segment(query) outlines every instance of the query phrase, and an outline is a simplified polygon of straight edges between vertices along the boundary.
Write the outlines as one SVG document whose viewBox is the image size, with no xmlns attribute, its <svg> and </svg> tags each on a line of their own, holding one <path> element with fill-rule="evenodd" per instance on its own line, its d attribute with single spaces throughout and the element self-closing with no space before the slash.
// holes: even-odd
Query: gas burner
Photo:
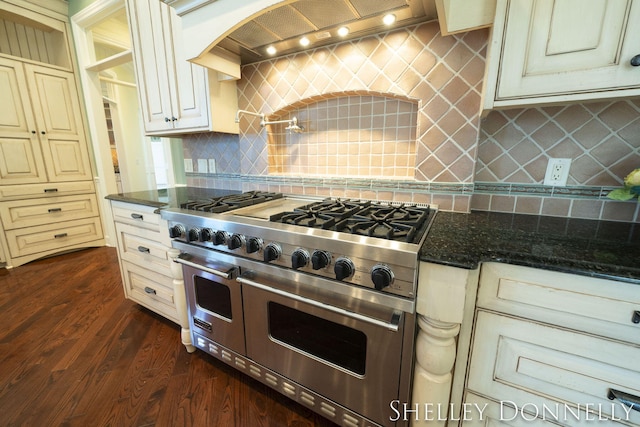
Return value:
<svg viewBox="0 0 640 427">
<path fill-rule="evenodd" d="M 354 234 L 399 241 L 412 242 L 416 236 L 417 231 L 426 221 L 429 212 L 429 208 L 422 208 L 415 206 L 409 206 L 401 205 L 397 206 L 372 204 L 353 215 L 336 224 L 336 231 L 344 231 Z"/>
<path fill-rule="evenodd" d="M 390 240 L 401 241 L 411 243 L 418 237 L 417 233 L 426 222 L 430 212 L 428 207 L 408 206 L 403 204 L 398 206 L 377 204 L 368 201 L 332 199 L 326 199 L 297 208 L 292 211 L 282 212 L 271 216 L 270 220 L 275 222 L 336 231 Z"/>
<path fill-rule="evenodd" d="M 297 225 L 308 227 L 326 229 L 333 229 L 337 222 L 353 214 L 369 204 L 369 202 L 365 202 L 335 199 L 327 199 L 322 201 L 314 203 L 297 208 L 292 211 L 279 213 L 270 217 L 271 221 Z"/>
<path fill-rule="evenodd" d="M 284 197 L 281 193 L 276 193 L 256 191 L 252 191 L 239 194 L 223 196 L 206 200 L 187 201 L 179 206 L 183 209 L 201 211 L 213 213 L 219 213 L 268 201 Z"/>
</svg>

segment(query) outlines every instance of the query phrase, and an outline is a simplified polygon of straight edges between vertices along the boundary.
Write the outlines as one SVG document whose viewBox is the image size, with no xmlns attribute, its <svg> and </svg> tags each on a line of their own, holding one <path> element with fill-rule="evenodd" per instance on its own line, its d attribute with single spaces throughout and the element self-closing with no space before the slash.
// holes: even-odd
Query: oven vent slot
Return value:
<svg viewBox="0 0 640 427">
<path fill-rule="evenodd" d="M 196 317 L 193 317 L 193 321 L 194 325 L 200 328 L 209 332 L 212 332 L 213 329 L 212 324 Z"/>
</svg>

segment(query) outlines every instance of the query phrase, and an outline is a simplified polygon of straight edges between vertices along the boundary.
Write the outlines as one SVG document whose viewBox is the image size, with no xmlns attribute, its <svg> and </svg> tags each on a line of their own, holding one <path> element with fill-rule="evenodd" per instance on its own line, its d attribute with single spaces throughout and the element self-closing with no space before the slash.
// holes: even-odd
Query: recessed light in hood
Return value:
<svg viewBox="0 0 640 427">
<path fill-rule="evenodd" d="M 274 55 L 267 52 L 267 47 L 272 47 L 280 56 L 304 50 L 299 41 L 304 37 L 309 40 L 309 47 L 317 47 L 388 30 L 389 26 L 382 24 L 382 17 L 388 14 L 394 14 L 397 20 L 391 27 L 403 26 L 436 18 L 435 7 L 432 0 L 298 0 L 255 17 L 238 28 L 217 45 L 240 56 L 242 65 L 267 59 Z M 342 27 L 348 28 L 347 35 L 339 35 L 338 30 Z"/>
</svg>

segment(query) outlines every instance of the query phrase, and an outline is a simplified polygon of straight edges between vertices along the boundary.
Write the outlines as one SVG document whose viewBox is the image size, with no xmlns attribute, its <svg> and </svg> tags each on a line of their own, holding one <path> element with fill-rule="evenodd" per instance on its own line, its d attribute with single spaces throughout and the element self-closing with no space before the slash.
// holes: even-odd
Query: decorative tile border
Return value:
<svg viewBox="0 0 640 427">
<path fill-rule="evenodd" d="M 614 187 L 583 186 L 567 187 L 553 187 L 531 184 L 518 184 L 483 182 L 469 183 L 443 183 L 401 180 L 335 178 L 237 174 L 209 174 L 187 173 L 187 183 L 192 186 L 231 189 L 242 191 L 259 190 L 325 197 L 353 198 L 394 202 L 421 203 L 436 205 L 443 211 L 468 212 L 476 210 L 595 219 L 632 222 L 640 222 L 640 203 L 630 202 L 617 202 L 606 198 L 607 193 Z"/>
<path fill-rule="evenodd" d="M 529 196 L 552 197 L 607 199 L 606 196 L 614 187 L 588 186 L 554 187 L 541 185 L 527 184 L 504 183 L 486 182 L 476 182 L 474 185 L 474 193 L 485 194 L 499 194 Z"/>
</svg>

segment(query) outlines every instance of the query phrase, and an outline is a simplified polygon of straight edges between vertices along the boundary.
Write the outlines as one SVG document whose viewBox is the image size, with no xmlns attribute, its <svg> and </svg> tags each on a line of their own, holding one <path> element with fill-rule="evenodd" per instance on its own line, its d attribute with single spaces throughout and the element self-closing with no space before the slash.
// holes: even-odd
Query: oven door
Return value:
<svg viewBox="0 0 640 427">
<path fill-rule="evenodd" d="M 356 311 L 351 311 L 354 299 L 314 288 L 312 292 L 307 292 L 304 285 L 292 282 L 289 287 L 282 279 L 270 283 L 269 276 L 245 272 L 238 279 L 243 285 L 247 348 L 248 357 L 294 381 L 382 425 L 390 425 L 390 402 L 399 397 L 401 361 L 403 341 L 404 313 L 383 307 L 359 303 Z M 300 280 L 316 280 L 311 277 Z"/>
<path fill-rule="evenodd" d="M 243 318 L 241 286 L 235 279 L 237 268 L 227 264 L 190 257 L 185 260 L 184 253 L 178 261 L 182 264 L 189 315 L 189 320 L 192 332 L 202 336 L 240 354 L 245 355 L 244 323 Z M 193 337 L 195 343 L 197 338 Z"/>
</svg>

